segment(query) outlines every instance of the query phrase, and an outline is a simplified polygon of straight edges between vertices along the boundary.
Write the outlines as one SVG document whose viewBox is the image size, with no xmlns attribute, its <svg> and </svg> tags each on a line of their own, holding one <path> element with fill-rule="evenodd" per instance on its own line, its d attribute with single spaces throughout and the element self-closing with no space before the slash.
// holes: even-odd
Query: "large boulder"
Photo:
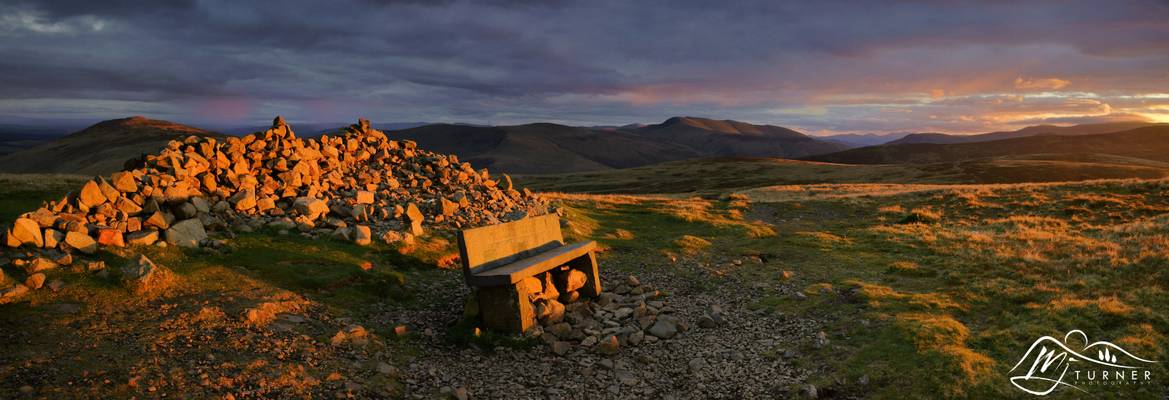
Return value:
<svg viewBox="0 0 1169 400">
<path fill-rule="evenodd" d="M 658 318 L 655 322 L 648 330 L 648 333 L 656 337 L 663 339 L 668 339 L 674 337 L 678 332 L 678 327 L 674 322 L 664 318 Z"/>
<path fill-rule="evenodd" d="M 65 234 L 61 232 L 54 229 L 45 229 L 43 233 L 44 248 L 50 249 L 58 247 L 59 244 L 63 242 Z"/>
<path fill-rule="evenodd" d="M 121 280 L 123 284 L 135 292 L 140 294 L 157 290 L 164 288 L 170 284 L 173 280 L 173 273 L 167 268 L 157 265 L 144 255 L 140 255 L 136 260 L 133 260 L 121 268 Z"/>
<path fill-rule="evenodd" d="M 160 236 L 159 232 L 154 230 L 147 230 L 131 233 L 125 236 L 127 244 L 134 246 L 142 246 L 151 245 L 157 242 Z"/>
<path fill-rule="evenodd" d="M 160 211 L 155 211 L 143 222 L 143 226 L 148 227 L 154 227 L 160 229 L 167 229 L 169 225 L 168 221 L 165 215 Z"/>
<path fill-rule="evenodd" d="M 166 232 L 166 242 L 172 245 L 189 248 L 198 247 L 200 242 L 208 237 L 201 221 L 197 218 L 193 218 L 174 223 Z"/>
<path fill-rule="evenodd" d="M 577 269 L 570 269 L 565 273 L 557 275 L 558 281 L 559 279 L 558 286 L 562 292 L 570 292 L 578 290 L 582 288 L 586 285 L 588 279 L 585 273 Z"/>
<path fill-rule="evenodd" d="M 123 193 L 133 193 L 138 191 L 138 186 L 136 180 L 131 172 L 117 172 L 111 175 L 111 183 L 114 188 Z"/>
<path fill-rule="evenodd" d="M 300 197 L 295 200 L 293 206 L 296 211 L 312 220 L 316 220 L 325 215 L 329 212 L 328 202 L 324 200 L 316 199 L 308 197 Z"/>
<path fill-rule="evenodd" d="M 447 217 L 452 216 L 457 212 L 459 208 L 459 204 L 449 200 L 445 198 L 440 198 L 440 211 L 442 215 Z"/>
<path fill-rule="evenodd" d="M 43 247 L 44 243 L 43 238 L 43 234 L 38 223 L 31 219 L 27 218 L 18 218 L 14 223 L 13 227 L 10 234 L 12 238 L 24 245 L 32 245 L 38 247 Z"/>
<path fill-rule="evenodd" d="M 32 274 L 48 270 L 56 269 L 59 264 L 45 257 L 37 257 L 24 265 L 25 272 L 28 274 Z"/>
<path fill-rule="evenodd" d="M 372 242 L 372 235 L 371 231 L 369 227 L 364 225 L 356 225 L 354 233 L 354 242 L 361 246 L 369 246 Z"/>
<path fill-rule="evenodd" d="M 355 200 L 357 204 L 374 204 L 374 193 L 369 191 L 358 191 L 356 194 L 356 198 Z"/>
<path fill-rule="evenodd" d="M 71 248 L 76 249 L 82 253 L 89 254 L 97 253 L 97 241 L 88 235 L 80 232 L 69 232 L 65 234 L 65 244 Z"/>
<path fill-rule="evenodd" d="M 406 222 L 410 224 L 410 233 L 416 236 L 422 235 L 423 231 L 422 225 L 425 218 L 415 203 L 409 203 L 406 208 L 405 211 Z"/>
<path fill-rule="evenodd" d="M 122 231 L 110 228 L 99 229 L 97 241 L 99 245 L 110 247 L 125 247 L 124 237 Z"/>
<path fill-rule="evenodd" d="M 246 189 L 237 193 L 229 199 L 232 204 L 234 204 L 235 210 L 240 211 L 246 211 L 256 207 L 257 203 L 257 198 L 254 191 L 250 189 Z"/>
<path fill-rule="evenodd" d="M 97 182 L 90 180 L 83 186 L 78 196 L 78 202 L 88 208 L 92 208 L 105 203 L 107 199 Z"/>
<path fill-rule="evenodd" d="M 39 289 L 43 286 L 46 279 L 46 274 L 38 272 L 30 275 L 26 280 L 24 284 L 32 289 Z"/>
<path fill-rule="evenodd" d="M 17 284 L 7 288 L 0 289 L 0 304 L 8 303 L 16 300 L 23 296 L 29 292 L 29 287 L 23 284 Z"/>
</svg>

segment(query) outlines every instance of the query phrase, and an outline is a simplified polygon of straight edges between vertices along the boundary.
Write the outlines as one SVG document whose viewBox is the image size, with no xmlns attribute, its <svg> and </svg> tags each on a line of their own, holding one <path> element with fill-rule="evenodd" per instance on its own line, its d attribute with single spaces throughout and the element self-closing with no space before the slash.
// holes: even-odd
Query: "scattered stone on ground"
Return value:
<svg viewBox="0 0 1169 400">
<path fill-rule="evenodd" d="M 789 317 L 762 317 L 746 308 L 758 300 L 759 292 L 742 282 L 723 282 L 729 287 L 741 287 L 745 290 L 725 290 L 714 293 L 692 291 L 676 271 L 684 266 L 676 264 L 663 269 L 640 273 L 635 287 L 628 276 L 607 279 L 602 269 L 603 287 L 614 289 L 591 301 L 587 297 L 565 304 L 565 317 L 559 322 L 543 321 L 533 334 L 542 345 L 528 349 L 451 347 L 444 336 L 417 338 L 420 350 L 401 368 L 405 396 L 425 397 L 437 387 L 467 387 L 475 398 L 663 398 L 686 399 L 799 398 L 801 389 L 816 371 L 794 366 L 791 357 L 775 357 L 795 343 L 805 343 L 821 329 L 814 321 Z M 413 328 L 443 330 L 451 325 L 452 309 L 462 309 L 465 289 L 458 280 L 431 290 L 438 301 L 421 310 L 388 309 L 375 319 L 379 325 L 390 325 L 396 320 L 411 320 Z M 662 317 L 675 323 L 678 330 L 670 339 L 661 339 L 647 332 L 650 325 Z M 714 328 L 689 328 L 705 316 L 715 318 L 719 321 Z M 616 319 L 618 309 L 633 309 L 624 319 Z M 627 295 L 617 295 L 617 288 L 626 285 Z M 607 259 L 606 265 L 622 262 L 619 257 Z M 629 294 L 637 287 L 644 287 L 640 295 Z"/>
</svg>

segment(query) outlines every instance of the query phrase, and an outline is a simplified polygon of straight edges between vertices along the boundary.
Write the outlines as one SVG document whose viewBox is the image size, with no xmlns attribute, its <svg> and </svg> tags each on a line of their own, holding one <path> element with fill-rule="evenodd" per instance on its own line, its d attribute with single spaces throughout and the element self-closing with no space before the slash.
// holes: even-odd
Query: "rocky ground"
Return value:
<svg viewBox="0 0 1169 400">
<path fill-rule="evenodd" d="M 728 280 L 718 287 L 705 290 L 695 288 L 677 269 L 700 269 L 696 263 L 672 265 L 643 266 L 647 272 L 637 275 L 638 280 L 668 294 L 661 299 L 668 304 L 662 314 L 674 316 L 690 328 L 667 339 L 647 340 L 637 345 L 622 346 L 613 354 L 607 355 L 600 345 L 585 346 L 595 338 L 586 337 L 561 355 L 542 341 L 530 349 L 460 347 L 452 345 L 438 335 L 422 335 L 419 353 L 402 366 L 405 394 L 420 399 L 435 387 L 460 395 L 465 392 L 477 398 L 673 398 L 770 398 L 796 395 L 795 390 L 816 391 L 802 383 L 814 371 L 792 365 L 790 360 L 801 346 L 816 345 L 819 329 L 818 321 L 750 311 L 747 306 L 759 300 L 760 291 L 750 283 Z M 436 302 L 428 310 L 388 311 L 377 317 L 384 321 L 413 320 L 422 331 L 442 332 L 453 317 L 449 310 L 462 307 L 457 301 Z M 602 275 L 608 289 L 627 283 L 628 275 L 603 270 Z M 456 281 L 436 290 L 452 294 L 443 298 L 462 299 L 456 294 L 465 291 Z M 632 309 L 642 296 L 628 295 L 619 296 L 618 302 Z M 700 323 L 712 314 L 712 310 L 721 310 L 719 323 Z M 638 262 L 634 257 L 614 257 L 608 263 Z"/>
<path fill-rule="evenodd" d="M 188 275 L 165 296 L 145 297 L 124 304 L 115 299 L 85 303 L 70 300 L 70 292 L 84 283 L 66 285 L 49 300 L 8 305 L 0 340 L 7 344 L 0 373 L 6 387 L 1 393 L 39 398 L 131 397 L 262 398 L 280 397 L 405 398 L 772 398 L 813 390 L 803 383 L 815 371 L 792 365 L 795 352 L 818 341 L 818 321 L 749 311 L 761 292 L 756 284 L 723 279 L 718 286 L 696 285 L 691 276 L 702 268 L 696 263 L 637 265 L 640 284 L 664 294 L 648 303 L 660 306 L 660 315 L 675 318 L 682 326 L 675 335 L 655 340 L 650 332 L 638 343 L 607 350 L 593 334 L 581 340 L 562 339 L 572 344 L 563 350 L 540 338 L 461 341 L 458 337 L 469 334 L 460 323 L 468 291 L 455 271 L 442 272 L 443 278 L 419 282 L 413 290 L 426 294 L 410 307 L 376 303 L 369 314 L 353 318 L 295 293 L 247 279 L 209 291 L 193 283 L 221 280 L 229 270 Z M 629 290 L 630 275 L 620 271 L 642 258 L 615 254 L 602 262 L 602 276 L 612 304 L 598 321 L 609 324 L 648 295 L 614 295 L 612 289 Z M 12 324 L 36 313 L 45 325 L 20 329 Z"/>
</svg>

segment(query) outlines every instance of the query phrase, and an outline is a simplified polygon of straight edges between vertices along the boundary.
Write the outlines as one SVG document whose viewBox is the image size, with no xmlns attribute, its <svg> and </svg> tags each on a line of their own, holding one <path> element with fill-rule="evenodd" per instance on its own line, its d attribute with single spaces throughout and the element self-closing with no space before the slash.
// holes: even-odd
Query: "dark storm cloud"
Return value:
<svg viewBox="0 0 1169 400">
<path fill-rule="evenodd" d="M 295 1 L 278 4 L 214 0 L 148 2 L 76 1 L 18 2 L 0 6 L 0 117 L 42 116 L 100 118 L 139 113 L 194 122 L 224 123 L 265 120 L 278 111 L 296 120 L 348 120 L 358 114 L 377 119 L 509 123 L 538 120 L 590 123 L 649 122 L 679 113 L 794 125 L 809 130 L 893 130 L 902 129 L 973 130 L 1037 118 L 1090 118 L 1101 112 L 1139 112 L 1087 106 L 1089 100 L 1108 105 L 1109 97 L 1163 92 L 1169 80 L 1169 4 L 1162 1 L 1085 2 L 760 2 L 592 1 Z M 1026 106 L 985 104 L 974 100 L 990 95 L 1021 95 Z"/>
</svg>

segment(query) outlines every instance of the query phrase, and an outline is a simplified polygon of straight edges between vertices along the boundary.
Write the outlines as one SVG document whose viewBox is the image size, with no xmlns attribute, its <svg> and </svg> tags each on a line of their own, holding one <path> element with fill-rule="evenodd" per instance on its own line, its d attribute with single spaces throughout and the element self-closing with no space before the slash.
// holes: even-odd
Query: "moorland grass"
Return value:
<svg viewBox="0 0 1169 400">
<path fill-rule="evenodd" d="M 1168 294 L 1169 202 L 1167 181 L 1114 180 L 1077 183 L 986 185 L 819 185 L 783 188 L 781 197 L 762 192 L 767 204 L 755 204 L 750 218 L 736 219 L 732 203 L 744 200 L 621 196 L 558 196 L 570 210 L 569 218 L 588 222 L 591 231 L 628 230 L 637 241 L 602 240 L 606 245 L 637 251 L 647 258 L 667 254 L 712 264 L 710 279 L 728 271 L 750 281 L 779 281 L 786 271 L 793 271 L 791 282 L 808 296 L 804 299 L 765 294 L 754 308 L 824 319 L 834 344 L 824 350 L 805 342 L 801 348 L 806 365 L 829 364 L 834 372 L 822 377 L 820 384 L 875 398 L 988 397 L 1017 397 L 1005 375 L 1034 338 L 1082 328 L 1096 339 L 1126 344 L 1133 353 L 1164 360 L 1169 343 Z M 1164 387 L 1155 385 L 1095 393 L 1099 397 L 1156 397 Z M 735 266 L 724 261 L 759 254 L 770 260 L 764 264 Z M 753 219 L 768 220 L 772 235 L 751 235 L 748 227 Z M 857 382 L 863 375 L 871 383 L 866 387 L 841 385 L 837 382 Z M 1055 397 L 1076 396 L 1068 390 Z M 1164 377 L 1163 365 L 1154 373 Z"/>
</svg>

